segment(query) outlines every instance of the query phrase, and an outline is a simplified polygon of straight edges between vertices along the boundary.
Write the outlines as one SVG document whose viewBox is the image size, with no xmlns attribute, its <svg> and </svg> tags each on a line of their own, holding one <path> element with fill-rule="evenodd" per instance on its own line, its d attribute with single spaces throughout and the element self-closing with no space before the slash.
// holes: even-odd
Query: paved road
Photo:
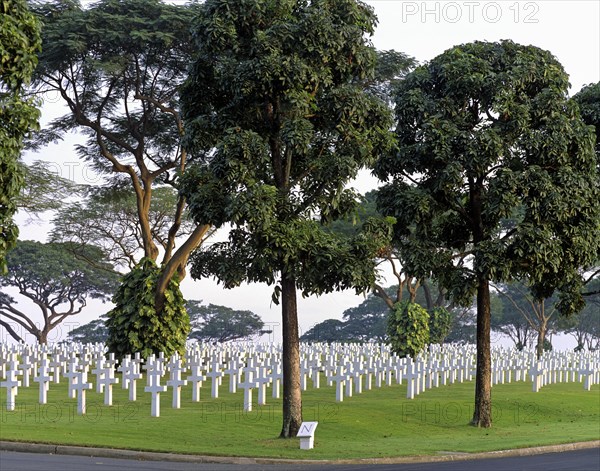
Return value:
<svg viewBox="0 0 600 471">
<path fill-rule="evenodd" d="M 600 449 L 588 449 L 568 452 L 546 454 L 523 457 L 513 457 L 437 463 L 426 463 L 379 465 L 267 465 L 248 464 L 240 465 L 205 463 L 207 464 L 148 461 L 138 461 L 122 459 L 12 452 L 0 452 L 0 471 L 94 471 L 127 470 L 172 471 L 308 471 L 326 470 L 331 471 L 357 471 L 361 470 L 378 471 L 507 471 L 600 471 Z"/>
</svg>

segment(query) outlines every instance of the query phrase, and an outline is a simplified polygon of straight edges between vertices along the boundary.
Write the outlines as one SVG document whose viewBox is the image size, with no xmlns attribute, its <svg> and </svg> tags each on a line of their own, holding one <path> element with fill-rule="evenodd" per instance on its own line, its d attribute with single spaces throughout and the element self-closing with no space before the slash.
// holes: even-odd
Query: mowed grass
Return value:
<svg viewBox="0 0 600 471">
<path fill-rule="evenodd" d="M 492 429 L 478 429 L 468 425 L 473 410 L 474 383 L 450 385 L 428 390 L 412 400 L 406 399 L 406 385 L 385 386 L 336 402 L 334 387 L 310 388 L 302 394 L 304 421 L 318 421 L 314 450 L 299 450 L 299 439 L 285 440 L 278 438 L 282 422 L 281 400 L 273 400 L 268 389 L 268 406 L 255 406 L 252 412 L 242 412 L 243 391 L 230 395 L 226 379 L 221 385 L 219 399 L 210 399 L 210 381 L 203 383 L 201 403 L 191 402 L 191 386 L 182 388 L 181 409 L 173 409 L 171 391 L 161 395 L 161 418 L 150 417 L 150 394 L 143 392 L 144 381 L 138 381 L 138 401 L 129 403 L 127 392 L 118 385 L 113 388 L 113 407 L 103 406 L 103 395 L 90 390 L 87 394 L 88 412 L 85 416 L 76 415 L 76 400 L 68 400 L 66 380 L 50 386 L 47 405 L 38 405 L 38 383 L 29 388 L 19 388 L 15 411 L 5 411 L 6 389 L 0 389 L 0 439 L 17 441 L 119 448 L 138 450 L 194 454 L 263 457 L 326 459 L 363 458 L 415 455 L 432 455 L 449 452 L 475 452 L 594 440 L 600 439 L 600 385 L 594 385 L 591 391 L 585 391 L 581 383 L 550 384 L 533 394 L 530 382 L 495 385 L 492 392 L 494 418 Z"/>
</svg>

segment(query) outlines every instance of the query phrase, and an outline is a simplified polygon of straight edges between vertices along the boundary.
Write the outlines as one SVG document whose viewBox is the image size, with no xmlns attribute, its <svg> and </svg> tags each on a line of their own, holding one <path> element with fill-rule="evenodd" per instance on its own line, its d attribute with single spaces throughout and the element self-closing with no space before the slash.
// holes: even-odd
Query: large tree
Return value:
<svg viewBox="0 0 600 471">
<path fill-rule="evenodd" d="M 574 337 L 577 343 L 577 349 L 581 349 L 586 348 L 591 351 L 600 349 L 600 294 L 596 294 L 585 298 L 586 304 L 585 308 L 579 313 L 565 326 L 564 331 Z M 600 281 L 596 280 L 594 283 L 590 284 L 589 288 L 595 291 L 600 291 Z"/>
<path fill-rule="evenodd" d="M 534 334 L 534 330 L 527 320 L 518 309 L 516 309 L 509 298 L 505 296 L 501 296 L 498 291 L 491 293 L 491 301 L 490 305 L 491 317 L 491 329 L 508 337 L 513 342 L 516 349 L 520 351 L 529 346 Z M 529 307 L 525 306 L 522 308 L 526 309 Z"/>
<path fill-rule="evenodd" d="M 453 299 L 468 304 L 475 293 L 477 298 L 477 368 L 473 425 L 491 427 L 490 281 L 507 281 L 513 278 L 527 279 L 536 299 L 548 298 L 556 288 L 561 292 L 557 306 L 563 313 L 573 313 L 582 308 L 580 269 L 590 266 L 597 251 L 600 223 L 599 178 L 594 151 L 594 132 L 582 122 L 577 106 L 567 99 L 568 77 L 560 64 L 550 53 L 536 48 L 503 41 L 499 43 L 476 42 L 452 48 L 415 70 L 399 84 L 396 103 L 398 151 L 379 160 L 375 173 L 387 183 L 381 190 L 378 201 L 383 213 L 396 218 L 395 239 L 403 241 L 413 226 L 415 236 L 402 255 L 405 271 L 419 277 L 433 276 Z M 513 226 L 507 228 L 502 220 L 515 217 Z"/>
<path fill-rule="evenodd" d="M 543 354 L 548 335 L 558 328 L 558 313 L 556 307 L 556 295 L 546 299 L 536 299 L 533 297 L 525 284 L 520 282 L 515 281 L 498 287 L 498 292 L 502 301 L 504 313 L 509 317 L 519 316 L 537 336 L 536 349 L 537 357 L 541 358 Z"/>
<path fill-rule="evenodd" d="M 0 287 L 17 289 L 23 299 L 34 303 L 39 311 L 38 316 L 31 315 L 29 308 L 25 310 L 18 305 L 16 300 L 5 291 L 0 292 L 0 325 L 4 327 L 15 340 L 23 341 L 22 332 L 27 332 L 36 338 L 41 345 L 46 343 L 49 332 L 65 320 L 82 312 L 86 305 L 88 298 L 95 299 L 108 300 L 116 287 L 118 275 L 114 272 L 111 265 L 98 262 L 98 266 L 94 267 L 74 257 L 65 244 L 46 244 L 30 241 L 19 241 L 16 247 L 7 255 L 8 274 L 0 278 Z M 103 252 L 94 247 L 87 247 L 88 257 L 100 260 Z"/>
<path fill-rule="evenodd" d="M 6 253 L 15 245 L 18 235 L 18 229 L 12 219 L 17 209 L 17 200 L 24 182 L 23 172 L 19 162 L 24 137 L 38 125 L 39 113 L 35 99 L 26 97 L 24 87 L 28 84 L 37 62 L 37 54 L 41 44 L 39 23 L 29 10 L 25 0 L 7 0 L 0 3 L 0 275 L 6 272 Z"/>
<path fill-rule="evenodd" d="M 369 294 L 366 299 L 357 306 L 346 309 L 342 314 L 342 318 L 344 322 L 343 332 L 348 340 L 361 341 L 367 341 L 374 340 L 380 342 L 385 341 L 386 333 L 386 320 L 389 314 L 389 307 L 378 297 L 373 294 Z M 388 291 L 393 290 L 393 287 L 388 289 Z"/>
<path fill-rule="evenodd" d="M 328 222 L 347 215 L 357 204 L 357 194 L 346 186 L 379 153 L 389 148 L 391 118 L 386 104 L 372 92 L 364 92 L 374 75 L 376 54 L 365 36 L 372 34 L 376 19 L 370 7 L 353 0 L 297 1 L 233 0 L 204 2 L 194 28 L 195 59 L 182 96 L 188 150 L 203 163 L 186 172 L 182 186 L 193 216 L 199 224 L 232 225 L 228 240 L 196 253 L 192 260 L 194 277 L 214 275 L 229 288 L 246 281 L 275 285 L 273 299 L 282 304 L 283 364 L 283 416 L 282 437 L 294 437 L 302 421 L 296 292 L 299 288 L 305 296 L 354 287 L 363 291 L 374 283 L 373 257 L 390 228 L 386 222 L 368 223 L 371 236 L 360 234 L 350 239 L 327 232 L 319 222 Z"/>
<path fill-rule="evenodd" d="M 102 0 L 85 8 L 76 0 L 56 0 L 35 5 L 35 11 L 45 24 L 42 31 L 43 46 L 34 83 L 38 92 L 57 95 L 67 107 L 68 113 L 50 122 L 34 143 L 39 146 L 51 141 L 61 139 L 68 131 L 75 130 L 87 137 L 85 145 L 76 146 L 78 153 L 94 170 L 103 174 L 111 187 L 127 188 L 135 199 L 136 235 L 144 258 L 159 262 L 161 272 L 155 284 L 155 309 L 159 316 L 165 303 L 165 291 L 173 279 L 184 278 L 188 256 L 199 245 L 209 229 L 208 225 L 200 225 L 182 234 L 183 220 L 186 203 L 183 196 L 174 198 L 169 209 L 168 227 L 156 232 L 152 214 L 156 189 L 163 187 L 177 187 L 177 175 L 185 171 L 188 161 L 187 153 L 181 145 L 183 125 L 178 108 L 179 90 L 191 58 L 191 38 L 190 29 L 194 5 L 174 5 L 156 0 Z"/>
</svg>

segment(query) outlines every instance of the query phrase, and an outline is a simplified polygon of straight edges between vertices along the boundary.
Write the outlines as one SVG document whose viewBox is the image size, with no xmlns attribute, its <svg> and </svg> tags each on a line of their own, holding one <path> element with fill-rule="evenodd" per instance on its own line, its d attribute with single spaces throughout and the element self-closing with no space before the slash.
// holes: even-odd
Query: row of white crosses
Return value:
<svg viewBox="0 0 600 471">
<path fill-rule="evenodd" d="M 151 416 L 160 417 L 160 396 L 171 389 L 173 409 L 180 409 L 182 389 L 190 384 L 192 402 L 199 402 L 203 382 L 211 381 L 211 398 L 217 399 L 223 378 L 228 377 L 230 394 L 243 389 L 243 410 L 252 411 L 253 393 L 257 391 L 257 405 L 267 404 L 267 387 L 272 386 L 272 398 L 279 399 L 282 379 L 281 351 L 278 345 L 237 343 L 217 346 L 201 344 L 190 345 L 182 359 L 178 354 L 168 358 L 161 354 L 142 359 L 139 354 L 124 357 L 118 367 L 113 353 L 107 355 L 103 344 L 42 346 L 0 346 L 0 386 L 7 391 L 7 410 L 14 410 L 19 387 L 30 387 L 32 381 L 38 383 L 40 404 L 46 404 L 50 384 L 60 382 L 61 377 L 67 380 L 69 399 L 77 399 L 78 414 L 86 414 L 86 392 L 94 387 L 88 380 L 88 373 L 95 377 L 96 392 L 104 395 L 104 404 L 111 407 L 113 387 L 120 383 L 123 389 L 128 389 L 130 401 L 137 401 L 137 380 L 147 379 L 143 392 L 151 394 Z M 384 344 L 301 344 L 300 379 L 302 390 L 307 390 L 309 381 L 313 388 L 320 388 L 322 373 L 329 386 L 335 386 L 336 402 L 379 386 L 406 383 L 406 397 L 412 399 L 427 389 L 472 380 L 475 373 L 475 347 L 435 346 L 414 359 L 396 357 Z M 520 352 L 495 348 L 492 353 L 492 385 L 531 380 L 534 393 L 547 384 L 570 381 L 582 381 L 586 390 L 600 382 L 600 352 L 549 352 L 539 361 L 532 351 Z M 163 379 L 168 372 L 168 379 L 162 384 Z"/>
</svg>

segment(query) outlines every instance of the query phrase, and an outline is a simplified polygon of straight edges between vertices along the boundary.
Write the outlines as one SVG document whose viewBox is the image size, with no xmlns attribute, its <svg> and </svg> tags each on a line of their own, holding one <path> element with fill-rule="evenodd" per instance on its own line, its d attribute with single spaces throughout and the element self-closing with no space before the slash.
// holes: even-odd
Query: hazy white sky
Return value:
<svg viewBox="0 0 600 471">
<path fill-rule="evenodd" d="M 429 60 L 452 46 L 476 40 L 496 41 L 502 39 L 510 39 L 518 43 L 534 45 L 550 51 L 557 57 L 569 74 L 572 86 L 571 94 L 576 93 L 583 85 L 600 81 L 600 1 L 593 0 L 481 1 L 425 1 L 369 0 L 378 15 L 379 23 L 373 42 L 378 49 L 393 49 L 407 53 L 422 63 Z M 182 284 L 183 295 L 189 299 L 201 299 L 208 303 L 221 304 L 238 309 L 249 309 L 262 316 L 263 320 L 274 328 L 274 340 L 280 340 L 280 308 L 270 303 L 271 288 L 258 285 L 246 285 L 233 290 L 224 290 L 212 280 L 193 281 L 188 277 Z M 345 309 L 359 304 L 363 300 L 352 292 L 342 292 L 315 298 L 299 299 L 299 319 L 301 331 L 306 331 L 314 324 L 328 318 L 340 318 Z M 78 160 L 72 148 L 73 139 L 69 139 L 62 144 L 46 148 L 36 155 L 25 155 L 25 161 L 40 159 L 55 162 L 57 171 L 63 176 L 79 181 L 89 180 L 92 175 Z M 21 228 L 21 238 L 45 241 L 46 223 L 26 224 L 26 217 L 21 215 L 17 218 Z M 111 307 L 92 302 L 86 313 L 72 322 L 86 323 Z M 363 193 L 378 183 L 366 173 L 356 183 L 356 187 Z M 43 109 L 43 121 L 48 119 L 52 109 L 47 107 Z"/>
</svg>

